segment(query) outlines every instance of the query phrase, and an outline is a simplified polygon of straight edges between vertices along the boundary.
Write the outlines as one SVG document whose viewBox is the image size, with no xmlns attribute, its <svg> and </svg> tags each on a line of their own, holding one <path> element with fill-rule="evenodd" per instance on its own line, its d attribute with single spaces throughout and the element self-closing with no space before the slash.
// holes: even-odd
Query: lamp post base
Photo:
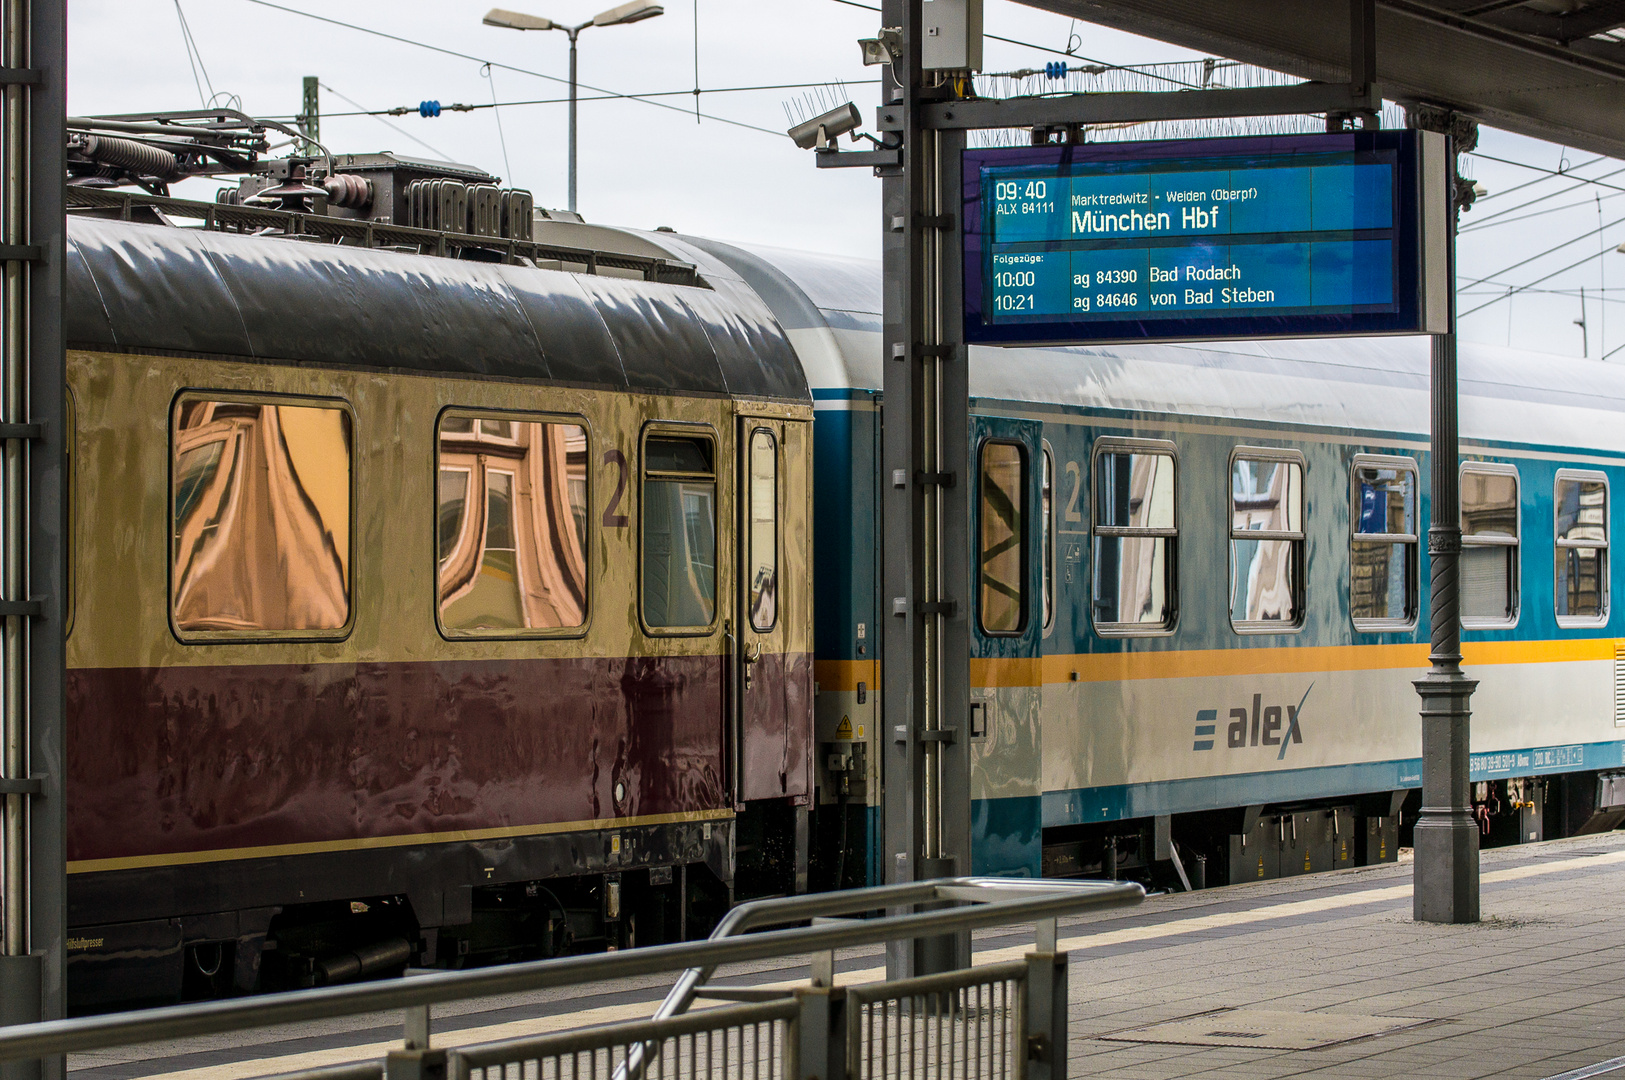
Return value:
<svg viewBox="0 0 1625 1080">
<path fill-rule="evenodd" d="M 1479 827 L 1472 814 L 1468 789 L 1469 761 L 1470 697 L 1477 684 L 1457 671 L 1435 671 L 1414 683 L 1422 699 L 1424 804 L 1414 831 L 1413 916 L 1416 921 L 1451 924 L 1477 923 L 1480 918 L 1479 891 Z"/>
</svg>

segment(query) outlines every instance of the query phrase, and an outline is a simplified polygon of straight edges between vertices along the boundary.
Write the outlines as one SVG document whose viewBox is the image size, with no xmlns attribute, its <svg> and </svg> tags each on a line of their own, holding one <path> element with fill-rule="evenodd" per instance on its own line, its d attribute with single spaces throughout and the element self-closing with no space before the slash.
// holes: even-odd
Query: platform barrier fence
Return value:
<svg viewBox="0 0 1625 1080">
<path fill-rule="evenodd" d="M 624 1070 L 628 1057 L 643 1049 L 650 1059 L 644 1074 L 647 1080 L 693 1080 L 700 1077 L 735 1080 L 786 1080 L 786 1051 L 794 1049 L 799 1006 L 793 999 L 720 1007 L 663 1020 L 629 1022 L 531 1038 L 522 1038 L 449 1051 L 448 1080 L 609 1080 Z"/>
<path fill-rule="evenodd" d="M 845 995 L 848 1029 L 846 1068 L 847 1080 L 897 1080 L 919 1077 L 935 1080 L 975 1080 L 1023 1077 L 1028 1047 L 1026 1012 L 1028 964 L 1009 963 L 926 977 L 849 988 Z"/>
<path fill-rule="evenodd" d="M 151 1010 L 0 1027 L 0 1063 L 400 1010 L 404 1045 L 384 1058 L 278 1075 L 272 1080 L 669 1080 L 1061 1080 L 1065 1076 L 1067 957 L 1058 950 L 1058 918 L 1093 909 L 1138 904 L 1145 891 L 1135 883 L 955 878 L 750 902 L 733 908 L 706 942 L 690 942 Z M 435 1046 L 431 1034 L 432 1006 L 535 991 L 569 989 L 666 972 L 682 972 L 651 1018 L 478 1044 Z M 958 942 L 933 954 L 969 956 L 972 930 L 1034 926 L 1034 944 L 1023 960 L 852 986 L 840 986 L 836 950 L 886 943 Z M 720 965 L 808 956 L 810 973 L 802 985 L 715 986 L 708 982 Z M 730 1002 L 690 1011 L 700 997 Z"/>
</svg>

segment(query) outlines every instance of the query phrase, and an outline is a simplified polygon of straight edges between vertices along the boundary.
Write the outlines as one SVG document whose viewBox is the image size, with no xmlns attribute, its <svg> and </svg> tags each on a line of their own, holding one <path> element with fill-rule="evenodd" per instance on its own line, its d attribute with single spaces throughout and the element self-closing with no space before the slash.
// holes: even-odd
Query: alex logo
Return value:
<svg viewBox="0 0 1625 1080">
<path fill-rule="evenodd" d="M 1226 746 L 1230 749 L 1264 746 L 1278 747 L 1277 760 L 1283 760 L 1289 745 L 1304 743 L 1299 714 L 1313 687 L 1312 682 L 1297 705 L 1263 705 L 1261 693 L 1252 695 L 1251 709 L 1240 707 L 1229 709 L 1229 722 L 1226 728 Z M 1199 710 L 1196 717 L 1194 751 L 1212 750 L 1215 745 L 1218 721 L 1218 709 Z"/>
</svg>

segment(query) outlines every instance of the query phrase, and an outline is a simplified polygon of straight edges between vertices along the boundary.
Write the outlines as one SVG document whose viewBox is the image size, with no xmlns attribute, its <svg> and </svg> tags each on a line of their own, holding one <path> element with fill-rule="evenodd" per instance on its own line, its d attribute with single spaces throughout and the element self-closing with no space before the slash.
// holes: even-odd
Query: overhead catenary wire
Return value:
<svg viewBox="0 0 1625 1080">
<path fill-rule="evenodd" d="M 186 18 L 180 0 L 174 0 L 176 12 L 189 62 L 203 107 L 207 108 L 214 95 L 214 89 Z M 207 83 L 208 93 L 206 97 L 203 87 Z M 198 74 L 201 70 L 201 80 Z"/>
<path fill-rule="evenodd" d="M 1601 179 L 1591 179 L 1574 175 L 1573 170 L 1584 166 L 1572 166 L 1569 170 L 1563 171 L 1549 169 L 1539 166 L 1486 154 L 1477 150 L 1468 152 L 1464 155 L 1543 173 L 1552 178 L 1558 177 L 1576 180 L 1583 184 L 1590 184 L 1611 190 L 1625 192 L 1625 187 L 1603 183 Z M 1615 174 L 1604 174 L 1609 177 Z"/>
<path fill-rule="evenodd" d="M 485 109 L 568 103 L 569 97 L 554 98 L 524 99 L 487 103 L 462 103 L 442 106 L 444 111 L 467 112 Z M 676 90 L 626 94 L 615 92 L 578 96 L 577 101 L 601 101 L 663 97 L 689 96 L 693 90 Z M 770 84 L 706 89 L 703 93 L 725 93 L 824 88 L 829 83 L 812 83 Z M 324 111 L 324 118 L 337 118 L 361 116 L 397 116 L 421 113 L 420 105 L 409 105 L 376 110 L 361 110 L 350 112 Z M 861 80 L 856 82 L 843 81 L 842 85 L 876 85 L 880 80 Z M 267 119 L 298 120 L 297 114 L 267 115 Z"/>
<path fill-rule="evenodd" d="M 1602 183 L 1605 180 L 1625 172 L 1625 168 L 1620 168 L 1595 178 L 1573 177 L 1569 174 L 1561 174 L 1566 178 L 1575 179 L 1579 182 L 1522 202 L 1488 215 L 1474 223 L 1474 228 L 1481 228 L 1494 224 L 1510 215 L 1577 190 L 1589 184 L 1594 186 L 1612 189 L 1615 193 L 1625 193 L 1625 189 Z"/>
<path fill-rule="evenodd" d="M 1568 176 L 1570 172 L 1596 163 L 1605 159 L 1605 155 L 1600 155 L 1585 162 L 1570 166 L 1566 169 L 1560 169 L 1549 176 L 1543 176 L 1482 196 L 1479 201 L 1484 202 L 1497 198 L 1501 198 L 1534 185 L 1544 183 L 1557 176 Z M 1521 166 L 1523 163 L 1513 163 Z"/>
<path fill-rule="evenodd" d="M 1513 217 L 1503 217 L 1498 220 L 1484 220 L 1461 228 L 1457 231 L 1463 234 L 1487 228 L 1500 226 L 1577 208 L 1585 205 L 1585 200 L 1548 208 Z M 1605 195 L 1597 195 L 1598 200 L 1605 201 L 1620 197 L 1623 193 L 1618 192 Z M 1523 207 L 1513 207 L 1511 213 Z"/>
<path fill-rule="evenodd" d="M 1458 295 L 1486 296 L 1505 295 L 1507 289 L 1518 289 L 1524 293 L 1536 295 L 1552 295 L 1573 297 L 1579 294 L 1579 288 L 1527 288 L 1500 282 L 1486 282 L 1482 284 L 1494 286 L 1493 288 L 1458 289 Z M 1625 292 L 1625 287 L 1608 287 L 1605 292 Z M 1606 297 L 1607 302 L 1616 303 L 1625 303 L 1625 299 Z M 1599 290 L 1587 287 L 1587 297 L 1594 297 Z"/>
<path fill-rule="evenodd" d="M 1467 286 L 1479 284 L 1498 277 L 1502 274 L 1528 264 L 1582 240 L 1601 233 L 1606 229 L 1625 222 L 1625 217 L 1605 224 L 1564 241 L 1545 250 L 1479 278 L 1468 281 Z"/>
<path fill-rule="evenodd" d="M 513 172 L 509 160 L 501 118 L 501 110 L 497 102 L 497 94 L 490 65 L 486 64 L 481 68 L 481 73 L 487 80 L 490 86 L 493 102 L 493 113 L 496 123 L 505 171 L 511 184 L 513 181 Z"/>
<path fill-rule="evenodd" d="M 1606 253 L 1607 249 L 1602 252 L 1593 253 L 1569 265 L 1538 278 L 1528 284 L 1511 289 L 1507 292 L 1466 311 L 1461 313 L 1458 318 L 1464 318 L 1512 296 L 1528 291 L 1530 287 L 1582 266 Z"/>
<path fill-rule="evenodd" d="M 450 160 L 449 155 L 413 135 L 398 125 L 391 122 L 375 111 L 366 110 L 364 106 L 338 91 L 323 81 L 320 88 L 361 111 L 354 113 L 341 115 L 352 115 L 371 116 L 406 138 L 429 150 L 442 160 Z M 330 116 L 335 114 L 325 114 Z"/>
<path fill-rule="evenodd" d="M 291 14 L 480 64 L 489 64 L 493 67 L 558 83 L 569 83 L 568 79 L 479 57 L 357 24 L 351 23 L 265 0 L 244 0 L 244 2 Z M 687 114 L 686 108 L 654 100 L 647 96 L 633 96 L 578 82 L 579 86 L 609 98 L 637 101 L 656 107 Z M 702 114 L 704 118 L 782 138 L 783 132 L 711 114 Z"/>
</svg>

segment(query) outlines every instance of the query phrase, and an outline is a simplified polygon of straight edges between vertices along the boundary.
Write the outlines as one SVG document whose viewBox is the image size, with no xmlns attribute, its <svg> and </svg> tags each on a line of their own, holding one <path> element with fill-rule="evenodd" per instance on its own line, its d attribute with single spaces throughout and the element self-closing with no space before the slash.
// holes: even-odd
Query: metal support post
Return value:
<svg viewBox="0 0 1625 1080">
<path fill-rule="evenodd" d="M 968 387 L 960 326 L 958 217 L 960 135 L 945 137 L 924 126 L 924 106 L 939 91 L 925 85 L 921 61 L 923 26 L 920 0 L 885 0 L 881 23 L 902 28 L 902 54 L 889 69 L 885 104 L 897 106 L 902 119 L 901 175 L 883 179 L 884 273 L 883 526 L 882 594 L 889 609 L 882 653 L 885 746 L 883 762 L 885 881 L 896 884 L 968 871 L 969 787 L 968 751 L 962 732 L 968 713 L 968 644 L 966 592 L 969 552 L 969 481 L 948 484 L 944 474 L 965 475 L 968 428 Z M 888 945 L 888 971 L 894 978 L 948 969 L 968 960 L 968 940 L 960 936 Z"/>
<path fill-rule="evenodd" d="M 977 490 L 970 441 L 969 347 L 963 341 L 962 153 L 967 137 L 965 131 L 935 132 L 935 204 L 929 216 L 938 224 L 932 236 L 934 277 L 928 284 L 935 293 L 933 309 L 938 396 L 935 470 L 938 476 L 954 478 L 930 486 L 929 494 L 935 497 L 938 552 L 936 596 L 951 602 L 935 615 L 939 665 L 933 721 L 941 736 L 927 744 L 935 776 L 937 863 L 922 865 L 922 877 L 942 877 L 970 873 L 970 620 L 972 616 L 972 547 L 970 507 Z M 921 973 L 951 970 L 971 965 L 970 935 L 964 932 L 938 938 L 923 948 Z"/>
<path fill-rule="evenodd" d="M 1480 918 L 1479 833 L 1469 800 L 1470 698 L 1477 684 L 1461 671 L 1459 561 L 1461 552 L 1455 274 L 1455 238 L 1459 199 L 1454 155 L 1476 145 L 1476 128 L 1472 122 L 1447 111 L 1422 107 L 1410 110 L 1411 125 L 1449 134 L 1446 175 L 1448 185 L 1446 266 L 1450 330 L 1433 338 L 1431 379 L 1432 453 L 1431 518 L 1428 543 L 1430 562 L 1431 671 L 1414 683 L 1421 697 L 1423 804 L 1414 834 L 1413 918 L 1438 923 L 1475 923 Z"/>
<path fill-rule="evenodd" d="M 1027 1067 L 1025 1075 L 1028 1080 L 1065 1080 L 1067 1069 L 1068 954 L 1044 950 L 1027 953 L 1026 1001 L 1024 1013 Z"/>
<path fill-rule="evenodd" d="M 64 540 L 66 533 L 64 419 L 65 380 L 62 317 L 65 253 L 64 229 L 66 13 L 64 0 L 6 0 L 0 6 L 0 60 L 7 72 L 0 131 L 0 238 L 8 247 L 0 306 L 0 420 L 39 435 L 4 439 L 0 467 L 0 598 L 7 606 L 0 624 L 0 778 L 5 784 L 0 809 L 0 1025 L 62 1017 L 65 880 L 63 797 Z M 64 1060 L 60 1057 L 11 1064 L 0 1071 L 8 1079 L 64 1076 Z"/>
<path fill-rule="evenodd" d="M 430 1007 L 426 1005 L 408 1007 L 403 1014 L 403 1049 L 408 1050 L 427 1050 L 431 1048 L 431 1022 Z"/>
<path fill-rule="evenodd" d="M 430 1005 L 415 1005 L 403 1009 L 403 1049 L 388 1052 L 386 1056 L 384 1075 L 386 1080 L 445 1080 L 448 1072 L 447 1050 L 431 1048 L 431 1022 Z"/>
<path fill-rule="evenodd" d="M 785 1055 L 786 1062 L 793 1062 L 792 1080 L 828 1080 L 839 1075 L 845 1063 L 848 1050 L 842 992 L 826 986 L 815 985 L 796 989 L 793 993 L 800 1008 L 793 1028 L 795 1045 Z"/>
<path fill-rule="evenodd" d="M 319 95 L 320 85 L 318 76 L 305 76 L 303 79 L 302 112 L 296 119 L 298 129 L 303 137 L 299 151 L 304 154 L 313 154 L 318 153 L 317 145 L 320 141 L 320 110 Z"/>
<path fill-rule="evenodd" d="M 923 489 L 911 479 L 923 466 L 917 446 L 915 419 L 924 372 L 918 351 L 924 334 L 923 287 L 924 259 L 915 219 L 923 211 L 923 131 L 919 117 L 919 0 L 883 0 L 882 25 L 904 24 L 903 53 L 882 80 L 883 93 L 898 105 L 904 123 L 901 175 L 882 179 L 883 268 L 883 327 L 882 500 L 882 599 L 891 612 L 886 618 L 880 666 L 884 715 L 883 790 L 884 882 L 892 885 L 917 880 L 920 836 L 919 801 L 924 779 L 920 738 L 922 706 L 919 690 L 925 673 L 922 620 L 912 607 L 924 593 L 918 568 L 925 543 Z M 888 978 L 913 975 L 912 948 L 896 942 L 888 944 Z"/>
</svg>

